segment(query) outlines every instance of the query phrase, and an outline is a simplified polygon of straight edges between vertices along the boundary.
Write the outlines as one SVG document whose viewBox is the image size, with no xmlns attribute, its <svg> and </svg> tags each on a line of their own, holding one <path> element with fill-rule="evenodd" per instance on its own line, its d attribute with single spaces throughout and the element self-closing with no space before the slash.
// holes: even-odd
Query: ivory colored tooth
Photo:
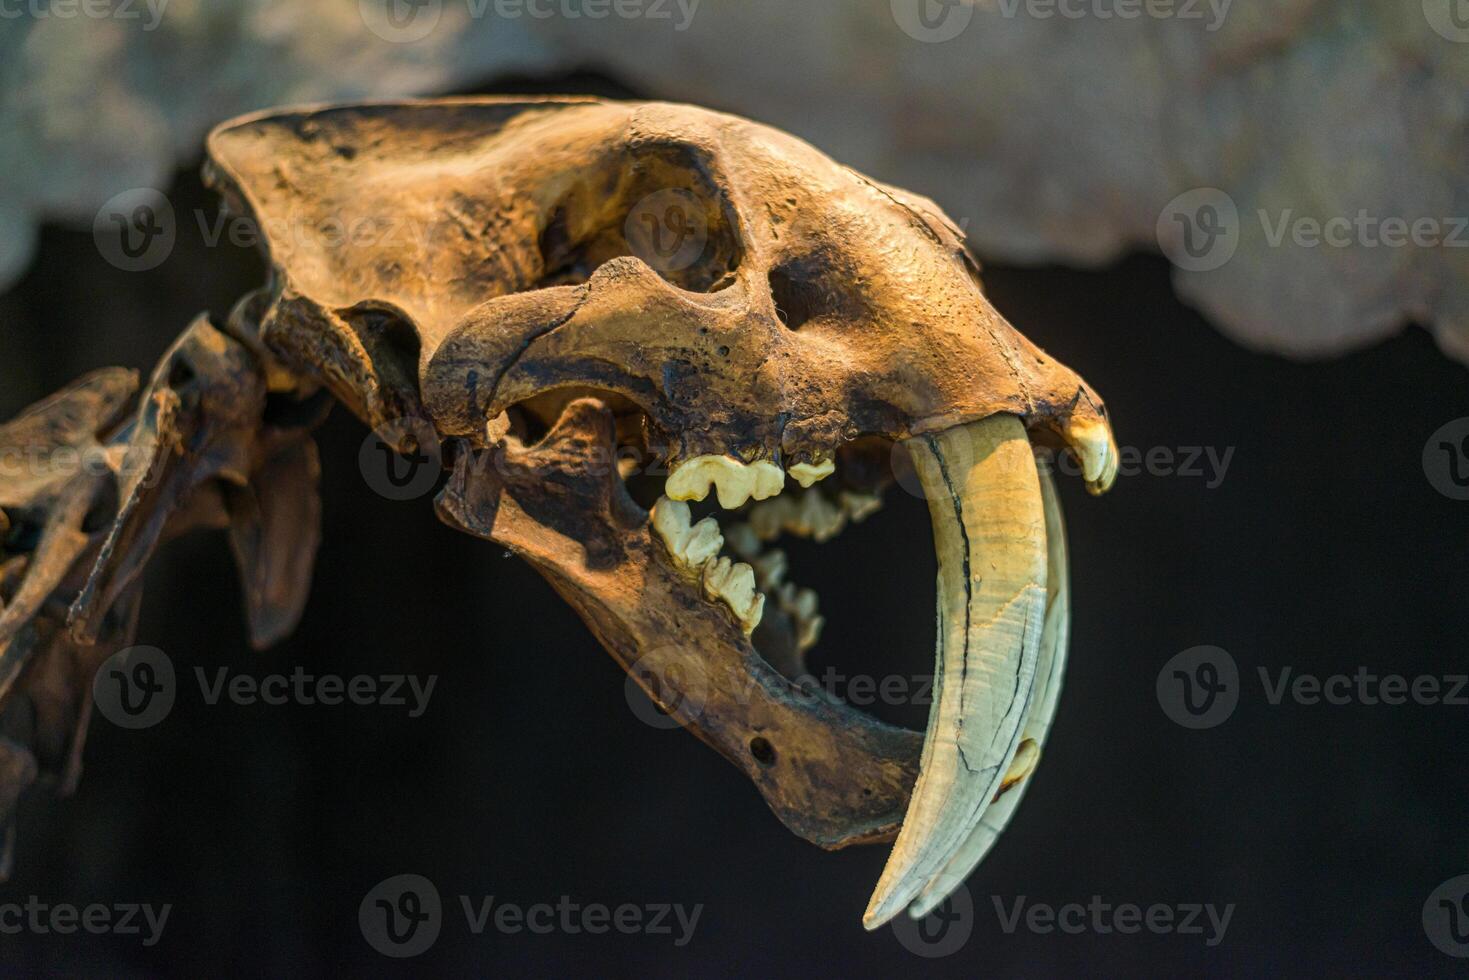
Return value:
<svg viewBox="0 0 1469 980">
<path fill-rule="evenodd" d="M 789 467 L 788 473 L 804 488 L 809 488 L 815 483 L 832 475 L 835 469 L 835 462 L 831 459 L 824 459 L 816 462 L 800 462 Z"/>
<path fill-rule="evenodd" d="M 762 541 L 772 541 L 778 538 L 788 523 L 793 520 L 795 504 L 790 496 L 781 496 L 754 505 L 749 514 L 749 523 L 756 536 Z"/>
<path fill-rule="evenodd" d="M 746 634 L 751 633 L 758 624 L 763 614 L 764 596 L 756 590 L 753 568 L 745 563 L 732 563 L 728 557 L 721 557 L 705 564 L 703 579 L 704 590 L 709 597 L 724 601 L 740 621 Z"/>
<path fill-rule="evenodd" d="M 1054 720 L 1066 664 L 1070 627 L 1069 575 L 1065 528 L 1053 475 L 1045 469 L 1039 473 L 1045 508 L 1047 551 L 1048 600 L 1037 665 L 1036 680 L 1022 733 L 1024 738 L 1006 775 L 1007 783 L 1016 772 L 1017 762 L 1023 762 L 1022 751 L 1027 742 L 1034 744 L 1037 750 L 1029 771 L 1033 770 Z M 1014 815 L 1030 783 L 1027 772 L 987 808 L 974 831 L 945 870 L 908 909 L 911 916 L 921 920 L 942 902 L 953 885 L 966 879 L 989 852 Z"/>
<path fill-rule="evenodd" d="M 774 549 L 755 557 L 751 562 L 758 584 L 762 590 L 770 590 L 778 587 L 784 582 L 788 569 L 788 559 L 784 550 Z"/>
<path fill-rule="evenodd" d="M 883 500 L 879 495 L 848 491 L 842 491 L 839 495 L 839 500 L 843 510 L 848 514 L 853 523 L 860 523 L 882 508 Z"/>
<path fill-rule="evenodd" d="M 716 521 L 711 517 L 706 517 L 690 528 L 690 509 L 686 503 L 662 497 L 655 504 L 653 510 L 653 527 L 674 557 L 684 565 L 696 568 L 718 553 L 723 544 L 723 539 Z"/>
<path fill-rule="evenodd" d="M 1105 421 L 1097 419 L 1077 419 L 1070 423 L 1063 434 L 1067 442 L 1080 461 L 1084 478 L 1091 493 L 1097 495 L 1106 492 L 1114 483 L 1119 467 L 1119 453 L 1112 431 Z"/>
<path fill-rule="evenodd" d="M 797 513 L 798 527 L 788 528 L 796 533 L 811 537 L 819 542 L 823 542 L 835 536 L 846 524 L 846 515 L 819 492 L 809 491 L 803 494 Z"/>
<path fill-rule="evenodd" d="M 962 882 L 947 870 L 979 826 L 1018 750 L 1027 709 L 1033 696 L 1047 604 L 1047 553 L 1045 504 L 1032 450 L 1022 422 L 1013 415 L 1000 414 L 906 442 L 929 504 L 938 561 L 938 635 L 935 690 L 919 772 L 899 835 L 863 919 L 865 928 L 876 929 L 928 892 L 945 894 Z"/>
<path fill-rule="evenodd" d="M 801 653 L 815 646 L 819 640 L 825 621 L 822 616 L 817 615 L 805 620 L 799 620 L 797 627 L 797 648 Z"/>
<path fill-rule="evenodd" d="M 816 615 L 819 599 L 817 594 L 812 588 L 803 588 L 796 593 L 791 604 L 791 611 L 799 618 L 808 619 Z"/>
<path fill-rule="evenodd" d="M 694 525 L 685 541 L 682 557 L 689 566 L 697 567 L 718 554 L 724 542 L 717 521 L 712 517 L 706 517 Z"/>
<path fill-rule="evenodd" d="M 1002 780 L 999 792 L 1004 793 L 1032 773 L 1039 761 L 1040 752 L 1038 744 L 1032 739 L 1026 739 L 1021 742 L 1016 751 L 1015 755 Z"/>
<path fill-rule="evenodd" d="M 742 558 L 748 561 L 753 561 L 761 554 L 761 541 L 749 523 L 741 522 L 733 525 L 725 530 L 725 541 L 734 552 Z M 762 503 L 755 506 L 762 507 L 767 505 Z"/>
<path fill-rule="evenodd" d="M 652 524 L 655 531 L 663 541 L 672 555 L 677 557 L 682 555 L 685 542 L 690 532 L 690 509 L 687 503 L 661 496 L 654 506 L 652 512 Z"/>
<path fill-rule="evenodd" d="M 765 459 L 747 464 L 731 456 L 706 454 L 692 458 L 676 465 L 666 481 L 665 492 L 672 500 L 704 500 L 712 485 L 721 506 L 726 509 L 733 509 L 743 505 L 752 497 L 760 501 L 779 494 L 784 484 L 784 475 L 779 466 Z"/>
</svg>

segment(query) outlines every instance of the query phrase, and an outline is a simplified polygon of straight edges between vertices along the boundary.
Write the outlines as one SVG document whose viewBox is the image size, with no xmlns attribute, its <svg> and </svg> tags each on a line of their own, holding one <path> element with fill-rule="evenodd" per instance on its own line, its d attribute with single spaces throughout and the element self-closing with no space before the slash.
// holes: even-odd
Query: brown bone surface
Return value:
<svg viewBox="0 0 1469 980">
<path fill-rule="evenodd" d="M 201 317 L 167 354 L 131 412 L 137 381 L 128 371 L 98 372 L 0 428 L 0 450 L 66 449 L 93 463 L 85 479 L 61 480 L 48 471 L 0 483 L 0 820 L 39 772 L 74 781 L 97 664 L 132 642 L 145 563 L 161 541 L 194 528 L 226 528 L 242 576 L 253 640 L 263 646 L 291 630 L 306 598 L 319 519 L 316 454 L 309 435 L 331 394 L 400 450 L 434 440 L 451 472 L 437 504 L 445 523 L 518 552 L 544 575 L 658 705 L 745 771 L 786 826 L 826 848 L 890 838 L 905 821 L 924 738 L 875 721 L 796 680 L 810 635 L 792 603 L 769 607 L 759 630 L 710 591 L 709 579 L 659 538 L 613 457 L 632 446 L 639 467 L 674 467 L 708 454 L 742 476 L 842 466 L 836 483 L 865 494 L 892 479 L 884 470 L 894 443 L 1003 419 L 1018 432 L 1075 448 L 1094 491 L 1115 473 L 1115 451 L 1101 401 L 1077 376 L 1019 335 L 987 302 L 960 233 L 929 200 L 874 182 L 770 127 L 689 106 L 555 98 L 524 100 L 478 98 L 286 109 L 229 122 L 209 136 L 207 176 L 233 210 L 258 226 L 271 277 L 219 323 Z"/>
<path fill-rule="evenodd" d="M 687 106 L 571 100 L 466 99 L 274 112 L 224 125 L 208 140 L 214 184 L 258 224 L 275 276 L 261 324 L 264 341 L 295 367 L 321 379 L 374 426 L 425 411 L 443 434 L 481 440 L 485 422 L 513 404 L 554 389 L 589 388 L 628 397 L 647 414 L 657 443 L 671 462 L 710 452 L 795 463 L 866 433 L 896 439 L 1004 412 L 1059 430 L 1104 419 L 1101 401 L 1083 382 L 1020 335 L 986 301 L 959 232 L 929 200 L 866 179 L 789 135 L 742 119 Z M 694 261 L 641 235 L 668 234 L 669 206 L 703 244 Z"/>
</svg>

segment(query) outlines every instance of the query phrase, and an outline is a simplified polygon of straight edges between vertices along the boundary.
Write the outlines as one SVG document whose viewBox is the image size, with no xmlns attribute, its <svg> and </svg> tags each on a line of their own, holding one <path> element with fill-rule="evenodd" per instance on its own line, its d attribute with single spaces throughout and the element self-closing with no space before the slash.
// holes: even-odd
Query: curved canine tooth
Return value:
<svg viewBox="0 0 1469 980">
<path fill-rule="evenodd" d="M 1093 419 L 1076 419 L 1071 422 L 1063 432 L 1068 444 L 1080 461 L 1089 492 L 1098 495 L 1110 489 L 1117 475 L 1119 463 L 1119 453 L 1111 429 L 1104 421 Z"/>
<path fill-rule="evenodd" d="M 704 564 L 703 588 L 705 592 L 711 599 L 716 598 L 725 602 L 740 621 L 746 634 L 750 634 L 762 619 L 765 597 L 756 590 L 753 568 L 745 563 L 733 563 L 725 556 Z"/>
<path fill-rule="evenodd" d="M 831 459 L 824 459 L 814 463 L 803 462 L 792 465 L 788 470 L 789 474 L 804 488 L 809 488 L 815 483 L 832 475 L 835 470 L 835 462 Z"/>
<path fill-rule="evenodd" d="M 1024 739 L 1005 778 L 1002 794 L 985 812 L 979 824 L 943 873 L 909 908 L 910 915 L 922 919 L 947 897 L 948 890 L 967 878 L 989 852 L 1009 822 L 1029 786 L 1028 774 L 1034 770 L 1054 719 L 1065 670 L 1070 627 L 1069 573 L 1064 521 L 1052 473 L 1040 472 L 1046 519 L 1048 600 L 1031 708 L 1026 717 L 1022 734 Z M 1026 761 L 1024 754 L 1027 743 L 1036 749 L 1025 772 L 1016 772 Z"/>
<path fill-rule="evenodd" d="M 1046 606 L 1047 558 L 1044 505 L 1033 453 L 1022 423 L 1013 415 L 1002 414 L 907 441 L 929 505 L 938 560 L 938 631 L 934 696 L 920 768 L 904 822 L 863 919 L 865 928 L 877 929 L 938 881 L 945 892 L 957 884 L 944 872 L 985 814 L 1014 758 L 1032 694 Z"/>
<path fill-rule="evenodd" d="M 747 464 L 731 456 L 706 454 L 692 458 L 676 465 L 666 481 L 665 492 L 670 499 L 681 501 L 706 499 L 711 485 L 715 488 L 720 505 L 727 510 L 741 506 L 752 497 L 762 500 L 779 494 L 784 484 L 784 475 L 779 466 L 765 459 Z"/>
<path fill-rule="evenodd" d="M 843 509 L 850 517 L 853 523 L 860 523 L 877 511 L 881 509 L 884 500 L 878 495 L 850 491 L 842 491 L 839 495 L 839 501 Z"/>
</svg>

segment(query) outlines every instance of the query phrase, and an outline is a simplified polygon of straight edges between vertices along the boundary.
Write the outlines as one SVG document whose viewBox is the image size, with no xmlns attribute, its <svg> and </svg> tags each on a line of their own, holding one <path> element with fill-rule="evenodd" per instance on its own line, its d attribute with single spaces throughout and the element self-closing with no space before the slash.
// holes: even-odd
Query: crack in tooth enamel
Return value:
<svg viewBox="0 0 1469 980">
<path fill-rule="evenodd" d="M 835 461 L 831 459 L 824 459 L 814 462 L 803 462 L 795 464 L 789 467 L 788 472 L 803 488 L 809 488 L 817 482 L 831 476 L 835 470 Z"/>
<path fill-rule="evenodd" d="M 723 600 L 739 618 L 746 634 L 751 633 L 761 620 L 766 596 L 756 590 L 754 572 L 750 565 L 741 562 L 735 563 L 725 556 L 707 562 L 703 567 L 703 589 L 709 597 Z"/>
<path fill-rule="evenodd" d="M 784 487 L 784 472 L 774 462 L 759 460 L 748 464 L 731 456 L 707 454 L 692 458 L 676 465 L 666 480 L 665 490 L 666 496 L 675 501 L 705 500 L 712 485 L 720 505 L 728 511 L 744 505 L 749 499 L 762 500 L 777 496 Z"/>
</svg>

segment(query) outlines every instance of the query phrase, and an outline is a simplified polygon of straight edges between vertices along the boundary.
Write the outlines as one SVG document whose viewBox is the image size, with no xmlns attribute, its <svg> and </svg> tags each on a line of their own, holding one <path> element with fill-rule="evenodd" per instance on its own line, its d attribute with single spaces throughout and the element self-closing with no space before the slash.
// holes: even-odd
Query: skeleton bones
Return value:
<svg viewBox="0 0 1469 980">
<path fill-rule="evenodd" d="M 281 525 L 315 526 L 314 467 L 309 432 L 326 391 L 403 450 L 417 431 L 440 441 L 450 474 L 437 506 L 447 524 L 500 543 L 531 561 L 661 706 L 749 774 L 782 821 L 824 847 L 897 839 L 863 922 L 873 929 L 901 911 L 924 915 L 979 862 L 1012 814 L 1054 714 L 1069 619 L 1063 533 L 1054 490 L 1032 455 L 1032 440 L 1069 446 L 1094 493 L 1111 485 L 1118 457 L 1101 401 L 1079 378 L 1021 337 L 988 304 L 960 235 L 931 202 L 862 177 L 779 131 L 693 107 L 567 99 L 517 101 L 483 98 L 279 110 L 224 124 L 210 136 L 207 174 L 228 205 L 260 225 L 272 277 L 219 324 L 197 323 L 156 374 L 132 423 L 119 422 L 117 398 L 90 404 L 65 438 L 98 447 L 118 503 L 100 491 L 68 504 L 45 486 L 0 487 L 0 504 L 15 525 L 0 556 L 0 692 L 10 712 L 58 698 L 48 663 L 80 662 L 62 703 L 0 749 L 42 771 L 81 745 L 95 644 L 126 645 L 142 562 L 161 538 L 197 526 L 231 526 L 262 644 L 289 629 L 300 610 L 311 557 Z M 815 594 L 792 584 L 784 553 L 762 547 L 787 532 L 825 540 L 878 508 L 893 458 L 905 462 L 930 508 L 939 563 L 935 699 L 925 739 L 877 722 L 800 683 L 802 656 L 821 632 Z M 0 430 L 0 443 L 58 411 L 53 403 Z M 689 505 L 739 512 L 726 528 Z M 230 401 L 205 396 L 232 387 L 250 394 Z M 666 466 L 661 487 L 635 474 Z"/>
</svg>

